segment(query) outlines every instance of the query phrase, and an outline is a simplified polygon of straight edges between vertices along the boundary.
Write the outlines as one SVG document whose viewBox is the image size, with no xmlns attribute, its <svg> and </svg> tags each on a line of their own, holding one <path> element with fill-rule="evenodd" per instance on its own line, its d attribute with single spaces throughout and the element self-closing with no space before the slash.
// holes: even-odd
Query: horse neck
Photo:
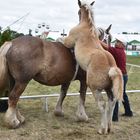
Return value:
<svg viewBox="0 0 140 140">
<path fill-rule="evenodd" d="M 88 18 L 88 14 L 84 14 L 84 12 L 81 16 L 80 24 L 84 24 L 88 26 L 90 27 L 88 28 L 92 28 L 93 26 L 93 21 L 92 23 L 91 19 Z"/>
<path fill-rule="evenodd" d="M 91 34 L 94 38 L 98 38 L 98 36 L 96 32 L 96 29 L 94 23 L 94 19 L 92 15 L 92 13 L 89 13 L 85 12 L 87 13 L 83 12 L 82 11 L 80 23 L 81 24 L 85 25 L 86 28 L 88 28 Z"/>
<path fill-rule="evenodd" d="M 101 47 L 99 41 L 96 31 L 94 23 L 94 19 L 93 18 L 92 13 L 88 13 L 89 11 L 88 12 L 82 11 L 81 14 L 80 22 L 78 26 L 79 28 L 78 27 L 79 32 L 78 30 L 79 33 L 77 37 L 81 42 L 82 39 L 82 42 L 88 42 L 88 44 L 92 44 L 88 46 L 92 46 L 93 43 L 93 49 L 95 45 L 95 48 L 99 48 Z M 89 15 L 90 14 L 92 15 Z"/>
<path fill-rule="evenodd" d="M 84 43 L 85 44 L 88 44 L 87 47 L 92 47 L 92 49 L 103 49 L 101 45 L 100 44 L 98 37 L 96 34 L 97 33 L 91 33 L 93 32 L 97 32 L 95 31 L 91 31 L 91 29 L 87 27 L 87 25 L 86 24 L 82 22 L 81 25 L 80 23 L 78 27 L 80 28 L 76 28 L 75 33 L 77 34 L 77 38 L 78 44 L 82 42 L 82 46 L 85 47 Z M 80 47 L 81 49 L 81 44 Z"/>
<path fill-rule="evenodd" d="M 93 36 L 95 39 L 96 35 L 98 38 L 96 31 L 96 30 L 93 25 L 94 24 L 92 24 L 88 22 L 87 23 L 88 19 L 84 20 L 86 19 L 84 19 L 80 21 L 79 25 L 80 29 L 79 27 L 79 32 L 85 32 L 83 33 L 89 36 L 86 37 Z M 84 36 L 85 36 L 86 35 L 84 35 Z"/>
<path fill-rule="evenodd" d="M 81 18 L 80 23 L 87 23 L 88 25 L 89 20 L 84 14 Z"/>
</svg>

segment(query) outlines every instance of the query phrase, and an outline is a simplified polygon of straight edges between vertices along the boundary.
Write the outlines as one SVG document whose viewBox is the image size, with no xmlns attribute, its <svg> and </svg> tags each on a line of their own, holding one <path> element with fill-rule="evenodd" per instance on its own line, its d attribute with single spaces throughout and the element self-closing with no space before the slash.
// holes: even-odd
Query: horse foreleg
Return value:
<svg viewBox="0 0 140 140">
<path fill-rule="evenodd" d="M 79 103 L 78 108 L 76 114 L 78 121 L 88 121 L 88 117 L 85 111 L 85 100 L 86 96 L 87 86 L 86 81 L 80 81 L 80 90 Z"/>
<path fill-rule="evenodd" d="M 54 111 L 55 116 L 64 116 L 64 113 L 62 109 L 62 105 L 67 93 L 68 87 L 69 89 L 70 82 L 68 83 L 64 83 L 66 84 L 61 85 L 61 92 L 57 102 L 57 104 Z"/>
<path fill-rule="evenodd" d="M 6 112 L 5 117 L 5 121 L 8 127 L 11 128 L 16 128 L 20 126 L 20 124 L 24 122 L 24 118 L 17 109 L 17 103 L 19 99 L 20 96 L 24 90 L 27 84 L 24 84 L 16 82 L 14 86 L 14 87 L 10 93 L 8 103 L 8 110 Z"/>
</svg>

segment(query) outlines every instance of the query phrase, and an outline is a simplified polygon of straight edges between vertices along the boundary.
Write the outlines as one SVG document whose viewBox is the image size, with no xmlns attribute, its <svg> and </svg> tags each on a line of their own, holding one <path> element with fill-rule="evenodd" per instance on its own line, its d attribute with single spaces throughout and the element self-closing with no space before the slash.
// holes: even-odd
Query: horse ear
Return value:
<svg viewBox="0 0 140 140">
<path fill-rule="evenodd" d="M 95 2 L 94 0 L 90 5 L 91 5 L 92 7 Z"/>
<path fill-rule="evenodd" d="M 81 2 L 82 1 L 78 0 L 78 4 L 80 8 L 81 6 Z"/>
<path fill-rule="evenodd" d="M 107 29 L 106 28 L 106 33 L 109 33 L 110 30 L 112 26 L 112 25 L 111 23 Z"/>
</svg>

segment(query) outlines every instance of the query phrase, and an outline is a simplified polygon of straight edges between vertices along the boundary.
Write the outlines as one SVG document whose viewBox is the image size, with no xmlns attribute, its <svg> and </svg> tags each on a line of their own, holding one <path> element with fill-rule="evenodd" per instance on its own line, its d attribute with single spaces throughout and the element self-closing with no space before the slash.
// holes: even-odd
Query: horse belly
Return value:
<svg viewBox="0 0 140 140">
<path fill-rule="evenodd" d="M 38 75 L 34 78 L 34 80 L 42 84 L 50 86 L 55 86 L 60 85 L 64 83 L 66 83 L 70 81 L 71 81 L 72 77 L 72 75 L 61 74 L 59 75 L 60 74 L 55 74 L 52 72 L 48 73 L 50 74 L 46 73 L 48 74 L 44 73 L 42 73 Z"/>
<path fill-rule="evenodd" d="M 55 86 L 63 84 L 71 81 L 74 75 L 75 70 L 73 65 L 72 65 L 68 63 L 67 64 L 62 62 L 60 63 L 59 63 L 53 66 L 48 68 L 48 67 L 43 69 L 40 73 L 36 75 L 34 79 L 40 83 L 43 84 L 50 86 Z"/>
<path fill-rule="evenodd" d="M 87 69 L 88 64 L 89 64 L 90 59 L 90 55 L 87 55 L 87 52 L 86 54 L 80 50 L 76 49 L 75 50 L 75 56 L 77 61 L 82 69 L 86 71 Z"/>
</svg>

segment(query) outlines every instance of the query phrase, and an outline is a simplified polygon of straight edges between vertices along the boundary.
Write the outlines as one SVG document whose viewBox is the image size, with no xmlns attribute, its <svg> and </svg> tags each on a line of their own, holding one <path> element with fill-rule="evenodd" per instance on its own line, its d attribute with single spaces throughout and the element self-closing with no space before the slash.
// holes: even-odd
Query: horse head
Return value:
<svg viewBox="0 0 140 140">
<path fill-rule="evenodd" d="M 81 0 L 78 0 L 78 4 L 80 9 L 79 9 L 78 13 L 79 15 L 79 19 L 80 21 L 87 20 L 91 21 L 93 18 L 93 16 L 92 7 L 95 1 L 94 1 L 90 4 L 89 5 L 85 3 L 80 1 Z"/>
<path fill-rule="evenodd" d="M 94 21 L 94 17 L 93 14 L 94 16 L 92 9 L 92 7 L 94 3 L 94 0 L 92 3 L 88 4 L 86 2 L 82 2 L 79 0 L 78 0 L 79 10 L 78 12 L 79 16 L 79 24 L 72 28 L 69 33 L 68 37 L 66 37 L 64 41 L 64 45 L 68 47 L 68 48 L 72 48 L 76 43 L 77 42 L 82 42 L 80 41 L 83 36 L 83 34 L 85 38 L 89 38 L 90 36 L 91 40 L 93 37 L 96 41 L 98 45 L 95 46 L 100 46 L 100 45 L 96 29 Z"/>
<path fill-rule="evenodd" d="M 112 36 L 110 32 L 110 30 L 112 25 L 111 23 L 107 29 L 104 29 L 100 27 L 97 28 L 97 33 L 100 40 L 104 42 L 108 45 L 110 46 L 111 40 L 112 40 Z"/>
</svg>

